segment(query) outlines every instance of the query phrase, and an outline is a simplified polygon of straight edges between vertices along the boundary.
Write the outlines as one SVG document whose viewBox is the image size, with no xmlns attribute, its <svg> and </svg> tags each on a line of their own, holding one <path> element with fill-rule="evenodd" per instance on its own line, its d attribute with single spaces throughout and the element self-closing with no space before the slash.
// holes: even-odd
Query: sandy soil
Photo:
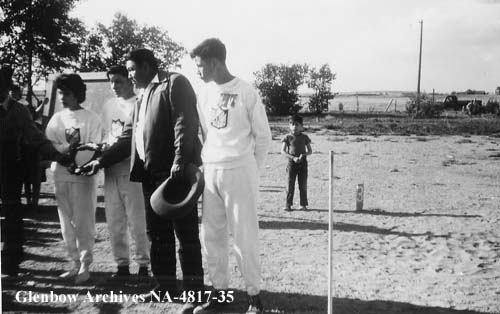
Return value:
<svg viewBox="0 0 500 314">
<path fill-rule="evenodd" d="M 269 313 L 326 313 L 327 303 L 329 150 L 335 151 L 333 264 L 334 270 L 334 313 L 374 313 L 378 314 L 415 313 L 500 313 L 500 138 L 483 136 L 425 136 L 342 136 L 328 130 L 318 130 L 310 134 L 314 153 L 309 160 L 309 211 L 283 211 L 285 192 L 285 159 L 279 154 L 281 134 L 275 133 L 265 172 L 261 176 L 261 200 L 259 208 L 263 286 L 262 298 Z M 108 277 L 114 269 L 101 201 L 97 214 L 97 238 L 91 282 L 85 286 L 74 286 L 56 279 L 67 265 L 52 193 L 53 185 L 45 183 L 41 211 L 27 213 L 27 260 L 21 265 L 28 274 L 15 278 L 2 278 L 3 313 L 164 313 L 173 313 L 180 308 L 179 304 L 137 303 L 131 302 L 93 303 L 84 297 L 89 290 L 91 294 L 118 292 L 132 294 L 147 291 L 148 285 L 131 281 L 119 284 L 109 282 Z M 14 299 L 18 291 L 32 291 L 36 293 L 79 294 L 77 302 L 19 303 Z M 228 313 L 244 313 L 245 307 L 243 284 L 233 257 L 231 261 L 232 286 L 236 291 L 236 301 L 230 305 Z M 357 183 L 365 183 L 364 211 L 355 211 L 355 192 Z M 295 204 L 298 209 L 298 191 Z"/>
</svg>

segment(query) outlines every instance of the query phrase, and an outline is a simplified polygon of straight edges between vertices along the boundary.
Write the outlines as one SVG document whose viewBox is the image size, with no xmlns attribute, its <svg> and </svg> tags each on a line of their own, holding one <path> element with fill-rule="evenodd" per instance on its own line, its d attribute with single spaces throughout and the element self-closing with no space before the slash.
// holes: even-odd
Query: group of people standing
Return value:
<svg viewBox="0 0 500 314">
<path fill-rule="evenodd" d="M 202 247 L 207 259 L 206 267 L 214 291 L 223 292 L 229 289 L 228 255 L 229 251 L 229 235 L 233 235 L 236 258 L 244 280 L 249 302 L 247 313 L 264 313 L 259 295 L 261 282 L 257 211 L 258 169 L 262 166 L 271 141 L 271 134 L 265 109 L 256 90 L 248 83 L 232 75 L 226 65 L 226 48 L 219 39 L 211 38 L 200 43 L 191 53 L 201 79 L 208 84 L 197 97 L 189 81 L 182 74 L 159 70 L 153 51 L 143 48 L 131 51 L 127 56 L 127 64 L 113 67 L 106 73 L 117 98 L 104 105 L 102 118 L 81 106 L 85 99 L 86 86 L 78 74 L 62 74 L 56 80 L 58 95 L 64 108 L 52 117 L 46 128 L 46 137 L 51 144 L 44 156 L 57 161 L 54 170 L 55 189 L 62 234 L 73 266 L 60 276 L 74 279 L 76 284 L 85 283 L 90 277 L 90 267 L 94 242 L 96 198 L 97 188 L 95 174 L 100 169 L 105 169 L 106 218 L 117 270 L 113 277 L 129 276 L 129 248 L 127 230 L 128 225 L 135 242 L 135 260 L 139 266 L 138 277 L 148 277 L 148 263 L 158 285 L 149 292 L 158 295 L 180 293 L 176 284 L 176 237 L 178 241 L 179 262 L 182 270 L 184 291 L 201 291 L 205 289 L 202 262 Z M 168 178 L 182 177 L 188 163 L 203 167 L 205 185 L 203 195 L 201 230 L 198 225 L 198 213 L 196 204 L 178 219 L 164 219 L 153 210 L 149 200 L 154 191 Z M 213 298 L 204 303 L 197 300 L 185 303 L 180 313 L 219 313 L 228 303 Z M 9 210 L 9 188 L 4 188 L 5 170 L 13 176 L 13 171 L 7 164 L 4 141 L 2 137 L 2 203 L 7 214 Z M 75 156 L 83 149 L 95 151 L 99 156 L 75 172 Z M 0 112 L 2 118 L 17 105 L 10 105 L 11 100 L 0 99 L 7 109 Z M 31 140 L 47 144 L 46 139 L 38 135 Z M 133 86 L 140 92 L 135 96 Z M 2 250 L 2 267 L 5 260 Z"/>
</svg>

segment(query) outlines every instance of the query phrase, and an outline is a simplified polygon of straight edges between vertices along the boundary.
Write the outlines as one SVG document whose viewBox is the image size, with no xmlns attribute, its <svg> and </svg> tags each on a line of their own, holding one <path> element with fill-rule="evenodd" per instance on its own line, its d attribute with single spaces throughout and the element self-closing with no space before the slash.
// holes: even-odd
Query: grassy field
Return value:
<svg viewBox="0 0 500 314">
<path fill-rule="evenodd" d="M 335 131 L 340 134 L 361 135 L 409 135 L 413 134 L 420 135 L 493 135 L 500 134 L 500 118 L 494 115 L 468 116 L 461 112 L 445 111 L 440 118 L 424 119 L 417 119 L 409 117 L 406 113 L 384 113 L 380 112 L 364 113 L 348 111 L 343 113 L 333 113 L 317 116 L 310 114 L 305 114 L 305 126 L 311 130 L 315 130 L 326 129 Z M 270 120 L 275 123 L 275 128 L 279 129 L 284 132 L 287 131 L 287 117 L 271 117 Z"/>
<path fill-rule="evenodd" d="M 340 102 L 343 106 L 343 110 L 353 112 L 358 111 L 362 113 L 371 112 L 375 112 L 404 113 L 406 109 L 406 105 L 410 98 L 408 96 L 409 92 L 379 92 L 371 94 L 367 93 L 358 95 L 342 93 L 335 96 L 334 99 L 329 101 L 329 112 L 338 111 Z M 460 94 L 457 96 L 459 100 L 472 100 L 474 99 L 481 100 L 484 105 L 489 99 L 500 101 L 500 95 L 483 94 L 471 95 L 464 95 Z M 437 102 L 442 102 L 448 94 L 435 94 L 433 99 Z M 300 98 L 300 102 L 304 108 L 308 107 L 307 103 L 309 98 L 303 94 Z M 431 92 L 430 94 L 424 94 L 431 100 L 433 96 Z"/>
</svg>

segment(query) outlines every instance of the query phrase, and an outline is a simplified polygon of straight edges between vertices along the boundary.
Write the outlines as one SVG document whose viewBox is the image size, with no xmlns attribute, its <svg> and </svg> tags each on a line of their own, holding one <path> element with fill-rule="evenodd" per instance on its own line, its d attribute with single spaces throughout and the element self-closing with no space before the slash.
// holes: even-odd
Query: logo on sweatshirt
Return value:
<svg viewBox="0 0 500 314">
<path fill-rule="evenodd" d="M 110 134 L 111 132 L 111 136 L 115 138 L 119 137 L 122 133 L 124 126 L 125 122 L 120 120 L 121 119 L 115 119 L 117 120 L 112 120 Z"/>
<path fill-rule="evenodd" d="M 210 116 L 211 114 L 211 124 L 214 128 L 221 129 L 227 127 L 228 119 L 228 115 L 229 109 L 234 107 L 236 102 L 237 94 L 230 94 L 222 93 L 217 106 L 211 109 Z"/>
<path fill-rule="evenodd" d="M 66 129 L 65 130 L 65 136 L 66 140 L 69 144 L 80 143 L 80 128 L 70 127 L 72 128 Z"/>
</svg>

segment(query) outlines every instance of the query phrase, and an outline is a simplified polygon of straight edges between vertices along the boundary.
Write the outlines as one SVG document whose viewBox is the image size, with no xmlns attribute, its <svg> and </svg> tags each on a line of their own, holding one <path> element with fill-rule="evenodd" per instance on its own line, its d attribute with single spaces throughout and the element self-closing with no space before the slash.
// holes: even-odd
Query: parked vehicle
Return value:
<svg viewBox="0 0 500 314">
<path fill-rule="evenodd" d="M 482 101 L 480 100 L 459 100 L 457 96 L 455 95 L 447 95 L 443 102 L 443 109 L 448 110 L 463 111 L 468 104 L 474 101 L 475 101 L 476 105 L 482 106 Z"/>
</svg>

